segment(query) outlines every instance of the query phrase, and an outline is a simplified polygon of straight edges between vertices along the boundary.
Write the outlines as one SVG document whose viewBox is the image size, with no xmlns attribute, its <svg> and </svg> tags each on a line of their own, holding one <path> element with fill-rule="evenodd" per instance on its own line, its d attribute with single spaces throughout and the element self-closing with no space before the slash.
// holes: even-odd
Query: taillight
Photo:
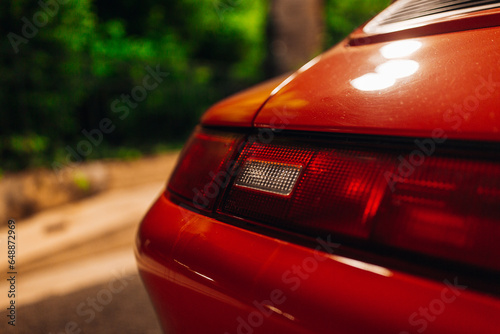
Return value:
<svg viewBox="0 0 500 334">
<path fill-rule="evenodd" d="M 496 240 L 500 240 L 500 163 L 477 160 L 468 160 L 442 156 L 427 156 L 400 175 L 402 161 L 414 161 L 410 151 L 382 150 L 375 146 L 359 146 L 343 143 L 310 143 L 275 140 L 272 144 L 248 143 L 239 158 L 238 163 L 242 167 L 219 209 L 221 213 L 228 214 L 277 228 L 314 236 L 330 234 L 362 241 L 368 244 L 384 245 L 500 271 L 500 250 Z M 239 182 L 242 178 L 248 181 L 243 184 Z"/>
<path fill-rule="evenodd" d="M 218 196 L 227 185 L 231 178 L 233 169 L 234 161 L 231 159 L 235 153 L 236 149 L 242 138 L 242 135 L 197 128 L 191 136 L 186 145 L 179 159 L 179 162 L 171 177 L 168 187 L 170 191 L 182 197 L 187 204 L 199 210 L 206 211 L 211 211 Z"/>
<path fill-rule="evenodd" d="M 411 146 L 395 146 L 387 147 L 366 142 L 304 140 L 275 138 L 270 144 L 245 140 L 243 135 L 198 128 L 192 135 L 167 188 L 192 207 L 203 211 L 242 219 L 262 225 L 315 237 L 331 234 L 343 240 L 398 249 L 493 270 L 500 271 L 500 248 L 496 245 L 500 237 L 500 164 L 498 156 L 478 157 L 472 159 L 462 152 L 464 158 L 454 156 L 444 149 L 428 155 L 414 153 Z"/>
<path fill-rule="evenodd" d="M 371 229 L 372 218 L 369 208 L 376 207 L 381 197 L 377 192 L 384 191 L 383 186 L 378 191 L 376 185 L 377 180 L 374 174 L 381 162 L 375 159 L 376 155 L 368 152 L 362 157 L 346 150 L 317 149 L 299 145 L 270 145 L 255 143 L 246 148 L 240 158 L 240 164 L 246 165 L 246 161 L 256 160 L 271 163 L 281 163 L 293 166 L 301 166 L 302 174 L 299 180 L 295 182 L 293 191 L 288 196 L 239 186 L 236 182 L 232 187 L 222 209 L 225 212 L 267 223 L 276 227 L 307 233 L 319 233 L 332 230 L 342 234 L 368 239 Z"/>
<path fill-rule="evenodd" d="M 500 238 L 500 164 L 483 161 L 470 161 L 453 158 L 431 157 L 421 166 L 416 168 L 412 175 L 396 185 L 395 190 L 385 199 L 377 216 L 377 222 L 374 231 L 373 238 L 381 243 L 427 254 L 500 270 L 500 248 L 497 243 Z"/>
</svg>

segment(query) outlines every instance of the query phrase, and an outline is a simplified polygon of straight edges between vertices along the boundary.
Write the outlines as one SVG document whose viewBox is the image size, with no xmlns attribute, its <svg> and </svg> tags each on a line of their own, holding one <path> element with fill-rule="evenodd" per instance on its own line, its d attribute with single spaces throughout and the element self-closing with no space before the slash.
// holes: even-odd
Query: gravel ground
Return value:
<svg viewBox="0 0 500 334">
<path fill-rule="evenodd" d="M 0 205 L 0 217 L 7 212 L 16 220 L 16 269 L 18 273 L 16 281 L 16 327 L 7 325 L 7 312 L 9 283 L 6 279 L 6 261 L 1 264 L 0 289 L 4 295 L 0 297 L 1 311 L 0 333 L 59 334 L 99 333 L 142 334 L 158 334 L 162 333 L 148 296 L 137 273 L 133 256 L 133 240 L 139 223 L 148 208 L 164 187 L 177 159 L 178 153 L 174 153 L 127 162 L 104 162 L 105 187 L 92 196 L 76 201 L 77 197 L 64 193 L 69 190 L 51 181 L 54 176 L 48 171 L 27 172 L 13 177 L 6 177 L 1 184 L 0 201 L 6 194 L 12 199 L 17 196 L 21 207 L 24 200 L 33 204 L 37 213 L 27 218 L 21 218 L 26 212 L 17 217 L 10 206 Z M 118 276 L 128 281 L 123 289 L 109 288 L 116 271 L 130 276 Z M 62 192 L 61 199 L 56 203 L 44 202 L 44 194 Z M 7 225 L 0 227 L 0 245 L 6 245 Z M 24 193 L 30 189 L 39 197 L 29 197 Z"/>
<path fill-rule="evenodd" d="M 89 300 L 102 296 L 102 291 L 107 289 L 107 284 L 97 285 L 77 291 L 61 297 L 52 297 L 36 303 L 18 309 L 17 322 L 15 329 L 10 326 L 6 333 L 41 334 L 75 334 L 79 333 L 106 334 L 114 333 L 127 334 L 158 334 L 162 333 L 155 314 L 139 276 L 133 275 L 128 284 L 121 292 L 114 294 L 107 305 L 97 304 L 96 309 L 101 311 L 96 311 L 88 304 Z M 85 306 L 81 307 L 83 302 Z"/>
</svg>

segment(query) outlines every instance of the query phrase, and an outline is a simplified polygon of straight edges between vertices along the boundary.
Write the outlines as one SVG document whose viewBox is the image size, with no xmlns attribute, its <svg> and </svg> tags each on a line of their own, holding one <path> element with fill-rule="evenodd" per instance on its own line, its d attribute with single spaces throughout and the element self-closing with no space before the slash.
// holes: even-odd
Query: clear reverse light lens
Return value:
<svg viewBox="0 0 500 334">
<path fill-rule="evenodd" d="M 291 193 L 298 179 L 302 166 L 296 165 L 291 165 L 268 161 L 248 160 L 244 165 L 235 182 L 235 185 L 261 191 L 287 196 Z"/>
</svg>

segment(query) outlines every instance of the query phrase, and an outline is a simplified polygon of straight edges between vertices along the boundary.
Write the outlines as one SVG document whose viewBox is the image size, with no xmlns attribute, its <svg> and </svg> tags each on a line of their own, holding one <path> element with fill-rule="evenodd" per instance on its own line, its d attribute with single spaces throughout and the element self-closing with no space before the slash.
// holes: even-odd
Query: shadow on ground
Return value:
<svg viewBox="0 0 500 334">
<path fill-rule="evenodd" d="M 123 290 L 115 294 L 102 292 L 109 290 L 108 284 L 102 284 L 80 290 L 61 297 L 52 297 L 37 303 L 18 308 L 17 315 L 16 333 L 31 334 L 76 334 L 80 333 L 105 334 L 115 333 L 126 334 L 158 334 L 162 333 L 155 314 L 142 282 L 138 276 L 134 275 Z M 88 305 L 94 298 L 98 311 L 94 311 L 93 307 Z M 104 304 L 99 303 L 98 296 Z"/>
</svg>

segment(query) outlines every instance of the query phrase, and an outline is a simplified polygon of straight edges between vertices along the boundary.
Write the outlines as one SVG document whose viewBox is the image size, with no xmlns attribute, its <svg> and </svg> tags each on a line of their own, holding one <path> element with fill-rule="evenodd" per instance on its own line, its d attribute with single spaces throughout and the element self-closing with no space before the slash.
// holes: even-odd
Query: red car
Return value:
<svg viewBox="0 0 500 334">
<path fill-rule="evenodd" d="M 500 334 L 500 3 L 496 1 L 421 1 L 399 0 L 335 47 L 305 65 L 290 77 L 272 80 L 220 102 L 206 112 L 185 147 L 167 188 L 146 215 L 138 231 L 136 254 L 141 275 L 166 333 L 240 334 L 261 333 L 407 334 L 420 333 Z"/>
</svg>

